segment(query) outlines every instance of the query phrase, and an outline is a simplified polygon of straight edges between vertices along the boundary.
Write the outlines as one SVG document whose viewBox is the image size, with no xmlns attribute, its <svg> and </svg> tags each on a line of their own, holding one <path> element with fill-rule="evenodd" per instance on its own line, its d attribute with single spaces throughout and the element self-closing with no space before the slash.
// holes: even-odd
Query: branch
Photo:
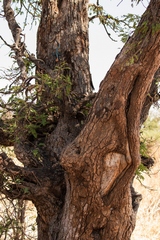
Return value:
<svg viewBox="0 0 160 240">
<path fill-rule="evenodd" d="M 12 49 L 13 46 L 9 44 L 4 40 L 2 36 L 0 36 L 0 38 L 4 43 L 4 44 Z"/>
<path fill-rule="evenodd" d="M 43 168 L 45 167 L 37 168 L 26 168 L 18 166 L 14 163 L 12 159 L 8 157 L 6 153 L 5 154 L 4 152 L 0 154 L 0 191 L 7 196 L 12 199 L 20 199 L 33 200 L 41 195 L 43 196 L 49 192 L 54 196 L 57 198 L 61 197 L 61 191 L 64 190 L 64 174 L 63 170 L 59 164 L 55 164 L 52 168 Z"/>
<path fill-rule="evenodd" d="M 48 67 L 42 59 L 36 58 L 34 54 L 31 54 L 27 51 L 26 51 L 28 56 L 27 56 L 30 61 L 34 63 L 37 68 L 42 70 L 52 78 L 55 79 L 56 77 L 56 75 L 54 71 Z"/>
<path fill-rule="evenodd" d="M 24 55 L 25 47 L 24 40 L 22 43 L 21 38 L 22 34 L 24 36 L 22 33 L 22 30 L 16 21 L 14 14 L 14 12 L 12 8 L 11 7 L 11 0 L 4 0 L 3 3 L 3 5 L 5 17 L 7 21 L 12 34 L 14 40 L 14 44 L 12 47 L 9 45 L 14 51 L 15 53 L 15 58 L 19 67 L 21 71 L 21 77 L 22 79 L 26 79 L 27 77 L 27 72 L 25 64 L 22 57 Z"/>
<path fill-rule="evenodd" d="M 104 15 L 97 13 L 98 14 L 91 16 L 93 17 L 89 17 L 89 21 L 91 21 L 97 18 L 99 18 L 100 23 L 102 24 L 109 38 L 113 41 L 118 42 L 112 38 L 110 33 L 108 31 L 106 26 L 106 24 L 107 26 L 106 21 L 109 17 L 109 15 Z M 114 18 L 112 18 L 112 20 L 117 20 Z M 118 21 L 121 22 L 123 21 Z"/>
<path fill-rule="evenodd" d="M 84 108 L 87 103 L 93 103 L 93 101 L 95 98 L 97 94 L 98 93 L 92 93 L 88 95 L 81 99 L 77 104 L 77 105 L 74 106 L 72 110 L 73 111 L 75 115 L 82 109 Z"/>
<path fill-rule="evenodd" d="M 108 36 L 112 41 L 117 42 L 117 41 L 112 38 L 110 33 L 109 33 L 105 24 L 106 23 L 102 23 L 103 26 Z"/>
</svg>

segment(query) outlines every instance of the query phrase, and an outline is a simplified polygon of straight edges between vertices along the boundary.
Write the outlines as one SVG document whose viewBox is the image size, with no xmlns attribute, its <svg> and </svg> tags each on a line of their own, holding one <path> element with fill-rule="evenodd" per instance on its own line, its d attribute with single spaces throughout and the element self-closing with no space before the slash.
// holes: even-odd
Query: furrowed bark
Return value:
<svg viewBox="0 0 160 240">
<path fill-rule="evenodd" d="M 63 219 L 63 228 L 59 239 L 129 239 L 134 227 L 135 216 L 132 207 L 130 191 L 130 185 L 136 169 L 140 162 L 139 149 L 139 139 L 140 117 L 143 105 L 150 88 L 154 74 L 159 67 L 160 59 L 159 46 L 160 48 L 160 30 L 153 31 L 153 26 L 159 23 L 160 17 L 160 1 L 152 1 L 144 14 L 136 32 L 128 41 L 116 59 L 114 63 L 101 84 L 99 92 L 95 101 L 87 123 L 84 128 L 74 142 L 68 146 L 62 157 L 62 166 L 66 169 L 68 182 L 67 189 L 68 194 L 65 201 L 65 213 Z M 147 21 L 147 31 L 143 34 L 143 23 Z M 77 226 L 76 219 L 82 219 Z M 124 221 L 120 216 L 125 215 Z M 151 9 L 156 9 L 154 13 Z"/>
<path fill-rule="evenodd" d="M 139 130 L 141 123 L 142 110 L 154 76 L 160 64 L 160 31 L 158 27 L 160 20 L 160 0 L 152 0 L 133 36 L 129 39 L 111 67 L 101 85 L 87 120 L 80 107 L 85 105 L 86 98 L 91 96 L 92 88 L 88 60 L 88 32 L 87 1 L 74 0 L 50 1 L 44 0 L 42 4 L 42 15 L 38 32 L 37 53 L 37 58 L 29 55 L 30 60 L 37 65 L 37 75 L 49 74 L 54 84 L 56 76 L 53 71 L 64 61 L 70 68 L 63 72 L 65 76 L 70 76 L 72 87 L 70 94 L 61 99 L 61 110 L 52 131 L 47 134 L 42 134 L 40 139 L 29 138 L 23 128 L 23 122 L 18 122 L 15 134 L 19 137 L 19 142 L 15 142 L 15 151 L 18 159 L 23 163 L 25 167 L 18 167 L 12 162 L 7 163 L 7 159 L 2 159 L 2 173 L 7 173 L 12 177 L 24 177 L 21 184 L 12 185 L 14 191 L 11 193 L 17 193 L 17 190 L 28 188 L 29 193 L 20 192 L 19 198 L 27 198 L 33 201 L 38 211 L 38 240 L 54 239 L 61 240 L 91 240 L 116 240 L 129 240 L 134 227 L 137 208 L 132 200 L 130 187 L 136 169 L 140 162 L 139 147 Z M 39 156 L 33 154 L 36 147 Z M 43 142 L 44 148 L 38 145 Z"/>
<path fill-rule="evenodd" d="M 45 62 L 52 70 L 61 60 L 67 63 L 70 69 L 69 74 L 71 78 L 72 84 L 72 93 L 79 97 L 88 94 L 92 92 L 92 88 L 91 77 L 89 69 L 88 56 L 89 52 L 88 35 L 88 17 L 87 8 L 88 0 L 74 0 L 50 1 L 44 0 L 42 6 L 42 14 L 41 21 L 39 27 L 38 33 L 37 50 L 37 56 Z"/>
</svg>

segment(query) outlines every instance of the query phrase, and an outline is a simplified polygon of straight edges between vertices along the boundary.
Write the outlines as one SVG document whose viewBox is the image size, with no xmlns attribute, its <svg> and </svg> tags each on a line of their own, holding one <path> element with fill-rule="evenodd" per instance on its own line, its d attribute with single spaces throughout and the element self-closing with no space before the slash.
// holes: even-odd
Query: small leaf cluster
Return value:
<svg viewBox="0 0 160 240">
<path fill-rule="evenodd" d="M 141 138 L 140 147 L 140 155 L 147 158 L 150 158 L 150 149 L 151 149 L 153 145 L 160 142 L 160 136 L 159 132 L 160 122 L 158 117 L 156 117 L 152 119 L 149 117 L 146 121 L 142 127 L 141 131 L 140 140 Z M 150 170 L 145 166 L 141 163 L 137 169 L 136 172 L 136 178 L 140 181 L 144 180 L 144 174 L 147 174 L 149 177 Z"/>
<path fill-rule="evenodd" d="M 144 167 L 143 163 L 140 163 L 140 164 L 137 169 L 135 175 L 136 173 L 136 179 L 137 179 L 141 182 L 143 179 L 144 181 L 144 174 L 147 174 L 149 177 L 149 170 L 145 165 Z M 149 157 L 149 152 L 148 154 L 149 148 L 148 150 L 147 140 L 141 137 L 140 148 L 140 155 L 145 157 Z"/>
<path fill-rule="evenodd" d="M 90 4 L 89 7 L 89 19 L 92 23 L 94 19 L 98 18 L 101 25 L 102 24 L 103 25 L 108 36 L 113 40 L 114 40 L 111 36 L 111 34 L 116 33 L 121 39 L 122 42 L 126 42 L 128 38 L 133 32 L 136 28 L 140 19 L 140 18 L 138 15 L 134 14 L 130 14 L 124 15 L 120 18 L 118 17 L 114 17 L 111 15 L 106 13 L 106 12 L 103 7 L 104 6 L 94 4 Z"/>
<path fill-rule="evenodd" d="M 65 62 L 62 62 L 58 65 L 56 65 L 54 70 L 53 71 L 55 77 L 53 80 L 49 75 L 45 74 L 38 74 L 38 78 L 39 76 L 41 80 L 41 93 L 45 91 L 48 93 L 54 94 L 54 97 L 59 99 L 62 100 L 64 96 L 68 97 L 70 94 L 72 85 L 70 77 L 67 73 L 66 75 L 65 72 L 69 72 L 69 68 Z M 48 92 L 47 90 L 48 88 Z"/>
<path fill-rule="evenodd" d="M 39 133 L 42 128 L 45 129 L 45 126 L 49 124 L 58 118 L 60 113 L 60 107 L 63 103 L 64 98 L 69 98 L 71 91 L 72 86 L 71 81 L 69 75 L 69 69 L 66 64 L 62 62 L 57 65 L 53 71 L 54 78 L 52 78 L 47 74 L 37 73 L 37 75 L 30 77 L 24 81 L 17 79 L 12 83 L 4 88 L 0 90 L 4 94 L 9 96 L 6 104 L 1 97 L 1 114 L 6 115 L 9 111 L 12 116 L 8 120 L 8 124 L 10 120 L 9 132 L 14 132 L 16 128 L 22 126 L 21 130 L 23 133 L 31 135 L 35 138 L 37 138 Z"/>
<path fill-rule="evenodd" d="M 160 119 L 158 115 L 158 110 L 157 112 L 157 116 L 156 116 L 153 118 L 149 117 L 145 123 L 144 124 L 142 128 L 142 134 L 141 138 L 143 139 L 147 139 L 145 140 L 147 147 L 147 148 L 151 148 L 155 143 L 159 143 L 160 141 L 160 136 L 159 132 L 160 126 Z"/>
<path fill-rule="evenodd" d="M 149 177 L 149 169 L 141 163 L 138 167 L 135 174 L 136 174 L 136 179 L 141 182 L 142 181 L 145 179 L 144 176 L 144 174 L 147 174 Z"/>
<path fill-rule="evenodd" d="M 137 5 L 142 1 L 144 0 L 131 0 L 131 5 L 133 8 L 135 3 Z"/>
<path fill-rule="evenodd" d="M 122 16 L 120 20 L 119 18 L 119 23 L 120 23 L 117 27 L 117 31 L 118 35 L 121 39 L 121 40 L 124 44 L 133 33 L 137 26 L 140 20 L 140 16 L 139 15 L 128 13 L 130 14 L 124 15 Z"/>
<path fill-rule="evenodd" d="M 36 1 L 31 0 L 27 1 L 23 0 L 13 0 L 13 7 L 16 14 L 17 15 L 21 15 L 21 17 L 24 16 L 24 27 L 29 24 L 33 25 L 33 23 L 36 24 L 39 22 L 41 14 L 41 2 L 40 0 Z"/>
</svg>

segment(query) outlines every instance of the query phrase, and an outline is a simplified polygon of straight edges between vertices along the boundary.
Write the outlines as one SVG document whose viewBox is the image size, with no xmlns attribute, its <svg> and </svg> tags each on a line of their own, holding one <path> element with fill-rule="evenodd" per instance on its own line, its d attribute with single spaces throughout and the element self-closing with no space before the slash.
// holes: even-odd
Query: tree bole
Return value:
<svg viewBox="0 0 160 240">
<path fill-rule="evenodd" d="M 52 130 L 46 127 L 48 132 L 44 132 L 40 128 L 40 138 L 35 138 L 21 134 L 20 130 L 23 131 L 24 121 L 18 121 L 16 133 L 20 141 L 15 142 L 15 151 L 18 159 L 23 163 L 24 167 L 19 167 L 9 158 L 5 154 L 0 155 L 1 172 L 9 174 L 13 180 L 17 176 L 22 178 L 21 184 L 12 186 L 12 192 L 3 188 L 3 180 L 2 178 L 1 190 L 7 197 L 31 200 L 36 207 L 38 215 L 37 219 L 38 229 L 38 240 L 129 240 L 135 226 L 136 215 L 140 198 L 131 188 L 132 182 L 137 168 L 141 161 L 139 151 L 140 144 L 139 135 L 140 127 L 148 112 L 149 108 L 145 108 L 147 104 L 146 100 L 152 84 L 154 76 L 160 65 L 160 30 L 153 31 L 153 27 L 160 23 L 160 0 L 151 0 L 149 5 L 140 22 L 134 34 L 128 40 L 114 62 L 101 84 L 99 91 L 96 95 L 92 96 L 93 86 L 91 80 L 88 58 L 89 51 L 88 32 L 87 0 L 71 0 L 51 1 L 43 0 L 42 5 L 42 11 L 37 40 L 37 59 L 36 71 L 38 76 L 47 74 L 54 83 L 57 76 L 54 70 L 63 62 L 67 63 L 68 69 L 63 71 L 64 76 L 69 76 L 71 83 L 71 90 L 69 94 L 63 94 L 63 98 L 58 101 L 59 114 L 53 122 Z M 42 106 L 48 93 L 46 87 L 39 102 Z M 87 102 L 92 106 L 85 113 Z M 137 205 L 133 200 L 132 195 L 137 199 Z M 147 23 L 147 31 L 144 27 L 144 22 Z M 11 1 L 5 0 L 4 6 Z M 36 63 L 35 59 L 30 56 L 31 60 Z M 11 25 L 11 31 L 14 36 L 14 32 Z M 28 192 L 23 191 L 27 186 Z M 39 153 L 35 153 L 35 146 Z"/>
</svg>

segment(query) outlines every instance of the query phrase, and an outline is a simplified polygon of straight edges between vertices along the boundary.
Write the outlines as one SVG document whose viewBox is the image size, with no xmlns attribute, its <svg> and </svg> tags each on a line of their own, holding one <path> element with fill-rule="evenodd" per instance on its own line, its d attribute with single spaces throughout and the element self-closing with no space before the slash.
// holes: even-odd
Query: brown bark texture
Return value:
<svg viewBox="0 0 160 240">
<path fill-rule="evenodd" d="M 13 143 L 16 156 L 25 167 L 18 166 L 4 153 L 0 154 L 1 174 L 7 173 L 13 180 L 17 177 L 22 179 L 20 184 L 10 182 L 10 188 L 4 188 L 4 179 L 1 177 L 1 192 L 12 199 L 17 198 L 30 200 L 35 204 L 38 214 L 37 222 L 38 226 L 38 240 L 129 240 L 135 225 L 137 208 L 140 199 L 138 194 L 131 192 L 131 186 L 135 171 L 140 163 L 139 147 L 140 149 L 139 134 L 140 126 L 146 117 L 151 101 L 151 96 L 147 97 L 151 91 L 155 91 L 152 85 L 154 76 L 160 65 L 160 0 L 151 0 L 135 32 L 128 40 L 119 54 L 102 82 L 98 93 L 94 95 L 89 67 L 88 58 L 89 51 L 88 32 L 87 0 L 64 0 L 54 1 L 43 0 L 41 18 L 37 38 L 37 56 L 28 55 L 29 60 L 35 64 L 37 75 L 47 74 L 54 81 L 59 77 L 55 69 L 65 62 L 67 68 L 63 70 L 63 76 L 69 76 L 71 83 L 71 90 L 68 96 L 64 91 L 62 99 L 55 98 L 54 93 L 48 93 L 46 87 L 37 105 L 43 106 L 48 94 L 52 97 L 59 110 L 58 116 L 54 116 L 50 125 L 40 129 L 37 138 L 29 136 L 24 127 L 25 121 L 17 117 L 18 124 L 13 136 L 3 135 L 9 138 L 5 145 Z M 9 0 L 4 0 L 4 12 L 13 36 L 15 43 L 11 48 L 15 53 L 15 57 L 21 71 L 21 80 L 27 82 L 27 76 L 23 58 L 26 49 L 19 35 L 22 29 L 18 26 Z M 86 118 L 85 112 L 88 103 L 92 105 Z M 39 85 L 43 84 L 38 77 Z M 34 154 L 36 148 L 39 154 Z M 17 136 L 20 141 L 15 141 Z"/>
</svg>

